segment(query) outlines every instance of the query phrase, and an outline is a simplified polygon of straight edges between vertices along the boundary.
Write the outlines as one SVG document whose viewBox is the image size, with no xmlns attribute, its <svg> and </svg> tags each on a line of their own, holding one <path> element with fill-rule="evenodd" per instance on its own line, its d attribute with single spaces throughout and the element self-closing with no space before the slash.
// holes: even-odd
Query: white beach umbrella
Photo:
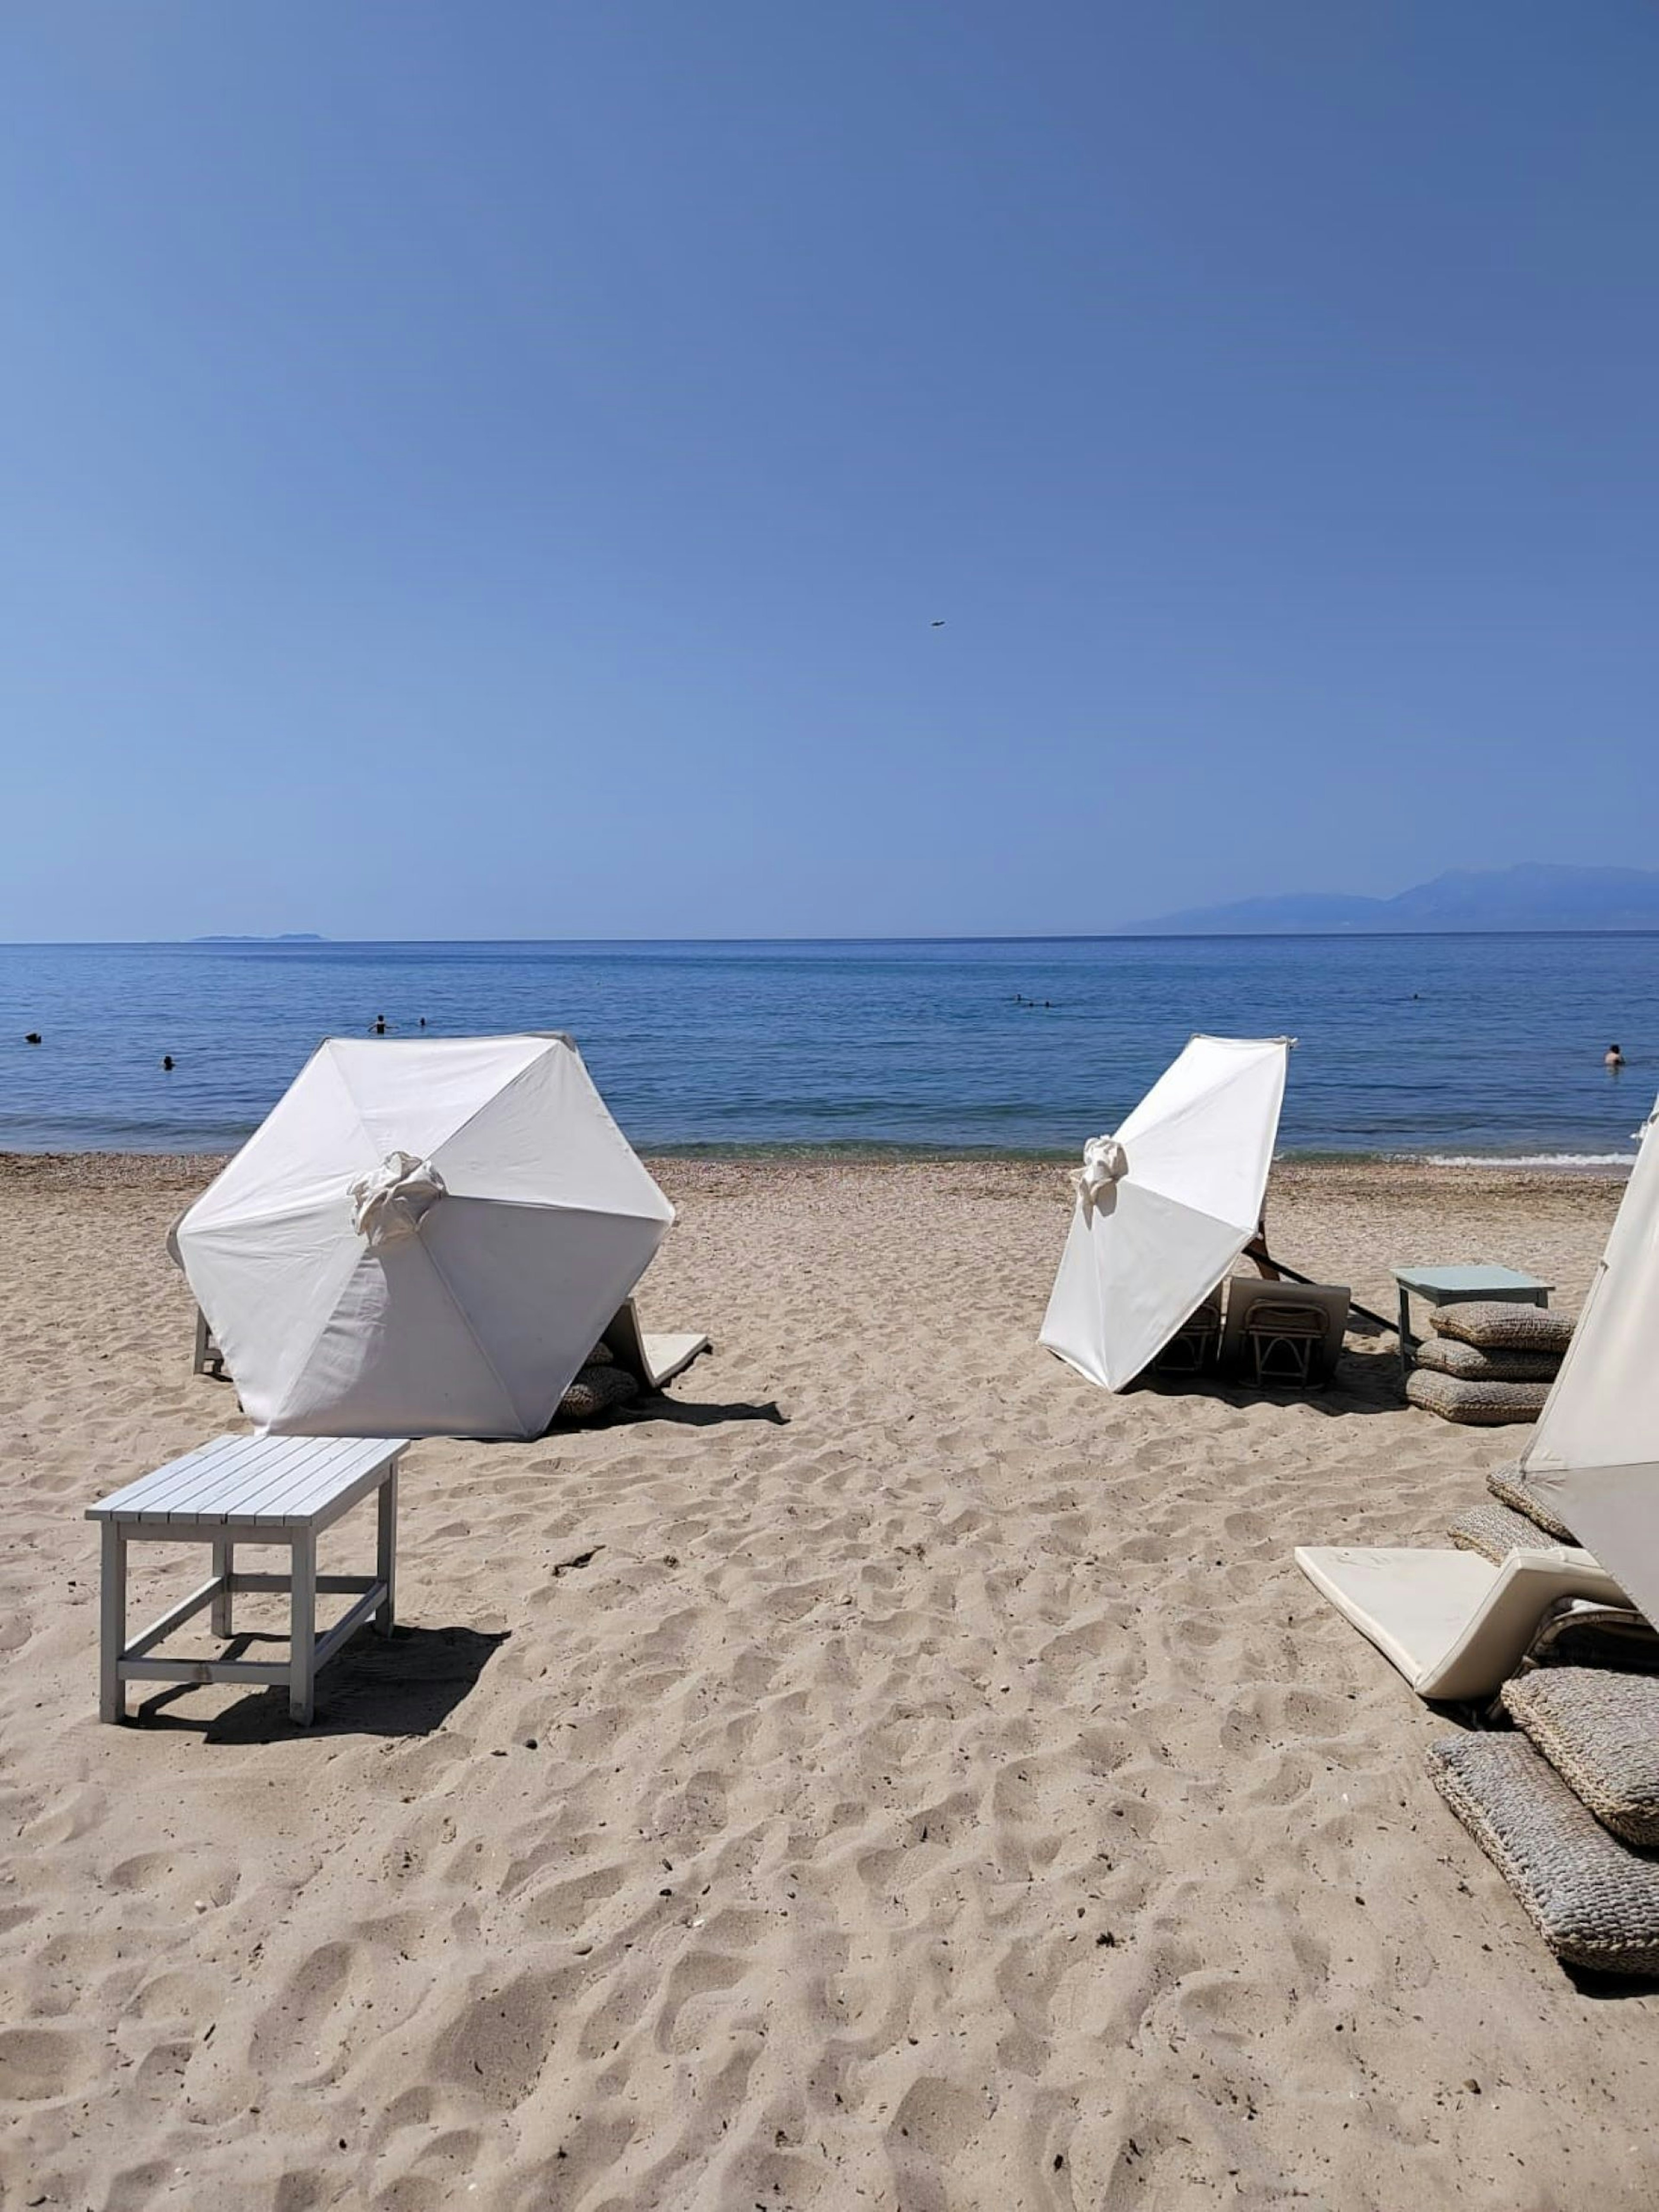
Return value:
<svg viewBox="0 0 1659 2212">
<path fill-rule="evenodd" d="M 1651 1620 L 1659 1624 L 1659 1107 L 1643 1129 L 1638 1157 L 1574 1336 L 1521 1463 L 1523 1476 Z"/>
<path fill-rule="evenodd" d="M 672 1209 L 621 1133 L 568 1036 L 526 1036 L 416 1041 L 330 1040 L 319 1049 L 258 1131 L 176 1225 L 175 1249 L 251 1418 L 278 1434 L 534 1436 L 544 1431 L 570 1381 L 645 1269 L 673 1218 Z"/>
<path fill-rule="evenodd" d="M 1039 1340 L 1091 1381 L 1120 1391 L 1144 1370 L 1231 1267 L 1260 1220 L 1283 1097 L 1291 1039 L 1249 1040 L 1197 1036 L 1193 1039 L 1112 1137 L 1091 1140 L 1077 1181 L 1078 1201 Z"/>
</svg>

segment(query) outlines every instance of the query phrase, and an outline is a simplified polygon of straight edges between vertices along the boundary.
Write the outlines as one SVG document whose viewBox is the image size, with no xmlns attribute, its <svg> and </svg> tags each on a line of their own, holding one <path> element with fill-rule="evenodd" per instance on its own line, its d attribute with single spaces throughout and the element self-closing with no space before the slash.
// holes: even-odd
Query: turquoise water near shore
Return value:
<svg viewBox="0 0 1659 2212">
<path fill-rule="evenodd" d="M 1069 1154 L 1121 1118 L 1193 1031 L 1297 1036 L 1280 1139 L 1286 1152 L 1619 1161 L 1659 1085 L 1659 936 L 1437 937 L 574 944 L 222 943 L 0 947 L 0 1149 L 178 1152 L 227 1150 L 250 1133 L 323 1036 L 368 1033 L 381 1014 L 393 1035 L 532 1029 L 571 1032 L 628 1135 L 646 1152 L 737 1152 L 777 1149 Z M 1610 1077 L 1601 1055 L 1616 1038 L 1630 1065 Z"/>
</svg>

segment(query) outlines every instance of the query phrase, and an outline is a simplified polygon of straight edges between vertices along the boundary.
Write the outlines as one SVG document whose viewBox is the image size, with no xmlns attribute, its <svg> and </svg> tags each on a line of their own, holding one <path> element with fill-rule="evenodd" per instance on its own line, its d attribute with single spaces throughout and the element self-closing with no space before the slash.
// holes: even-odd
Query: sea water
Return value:
<svg viewBox="0 0 1659 2212">
<path fill-rule="evenodd" d="M 560 1029 L 574 1035 L 623 1129 L 647 1152 L 788 1149 L 1067 1154 L 1118 1121 L 1193 1032 L 1296 1037 L 1280 1138 L 1285 1152 L 1604 1161 L 1626 1160 L 1659 1081 L 1659 936 L 1547 935 L 803 942 L 344 944 L 311 942 L 0 947 L 0 1149 L 193 1152 L 231 1149 L 255 1127 L 323 1036 L 369 1035 L 381 1017 L 394 1036 Z M 1629 1065 L 1610 1075 L 1601 1058 L 1617 1039 Z"/>
</svg>

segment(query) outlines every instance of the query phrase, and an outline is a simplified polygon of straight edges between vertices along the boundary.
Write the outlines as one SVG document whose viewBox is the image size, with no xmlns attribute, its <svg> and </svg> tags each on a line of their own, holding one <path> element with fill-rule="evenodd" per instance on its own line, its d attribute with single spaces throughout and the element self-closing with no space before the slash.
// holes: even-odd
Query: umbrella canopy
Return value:
<svg viewBox="0 0 1659 2212">
<path fill-rule="evenodd" d="M 1260 1220 L 1283 1097 L 1290 1039 L 1249 1040 L 1196 1036 L 1111 1138 L 1095 1139 L 1085 1150 L 1077 1206 L 1039 1340 L 1089 1379 L 1114 1391 L 1122 1389 L 1149 1364 L 1231 1267 Z"/>
<path fill-rule="evenodd" d="M 176 1225 L 174 1248 L 252 1419 L 277 1434 L 533 1437 L 546 1429 L 569 1382 L 644 1270 L 673 1219 L 672 1210 L 612 1120 L 571 1040 L 558 1035 L 431 1040 L 330 1040 L 319 1048 L 258 1130 Z"/>
<path fill-rule="evenodd" d="M 1529 1486 L 1540 1492 L 1651 1620 L 1659 1623 L 1659 1109 L 1643 1130 L 1640 1147 L 1601 1261 L 1565 1359 L 1520 1465 Z"/>
</svg>

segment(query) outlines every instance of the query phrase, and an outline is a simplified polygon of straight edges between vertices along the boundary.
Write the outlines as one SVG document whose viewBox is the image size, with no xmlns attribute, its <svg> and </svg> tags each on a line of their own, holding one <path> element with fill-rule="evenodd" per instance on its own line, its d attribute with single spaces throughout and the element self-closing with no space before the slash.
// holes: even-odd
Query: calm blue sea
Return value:
<svg viewBox="0 0 1659 2212">
<path fill-rule="evenodd" d="M 276 944 L 0 947 L 0 1149 L 191 1151 L 232 1148 L 256 1125 L 322 1036 L 366 1033 L 382 1013 L 392 1034 L 445 1033 L 562 1029 L 574 1034 L 619 1121 L 642 1151 L 813 1149 L 1073 1153 L 1089 1134 L 1113 1127 L 1193 1032 L 1297 1036 L 1280 1144 L 1293 1152 L 1610 1159 L 1624 1157 L 1659 1085 L 1659 936 L 1549 936 L 762 943 Z M 1601 1063 L 1613 1038 L 1630 1062 L 1615 1078 Z"/>
</svg>

